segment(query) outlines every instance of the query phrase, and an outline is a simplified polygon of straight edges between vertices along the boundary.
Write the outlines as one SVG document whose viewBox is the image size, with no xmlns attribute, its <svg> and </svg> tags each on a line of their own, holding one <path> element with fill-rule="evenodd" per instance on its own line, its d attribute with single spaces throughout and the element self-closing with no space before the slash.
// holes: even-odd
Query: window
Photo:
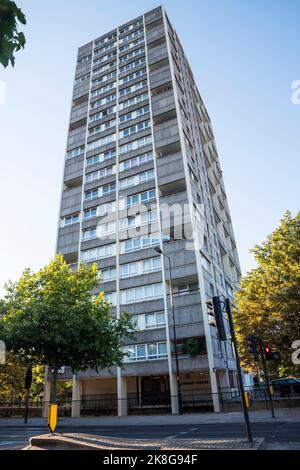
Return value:
<svg viewBox="0 0 300 470">
<path fill-rule="evenodd" d="M 83 154 L 84 154 L 85 148 L 84 146 L 80 146 L 80 147 L 75 148 L 67 152 L 67 158 L 71 158 L 79 156 Z"/>
<path fill-rule="evenodd" d="M 105 43 L 117 37 L 117 33 L 116 32 L 112 34 L 108 36 L 107 36 L 104 38 L 100 39 L 95 42 L 95 47 L 96 47 Z"/>
<path fill-rule="evenodd" d="M 124 362 L 135 362 L 143 360 L 149 360 L 162 359 L 167 357 L 167 347 L 166 342 L 157 342 L 155 343 L 141 344 L 126 346 L 124 347 L 124 351 L 126 355 L 124 358 Z"/>
<path fill-rule="evenodd" d="M 138 49 L 125 55 L 121 57 L 120 58 L 120 63 L 124 62 L 130 59 L 131 58 L 136 56 L 145 52 L 145 48 L 143 47 L 142 47 Z"/>
<path fill-rule="evenodd" d="M 115 173 L 115 165 L 111 165 L 100 170 L 90 173 L 86 175 L 86 181 L 87 183 L 90 182 L 109 176 Z"/>
<path fill-rule="evenodd" d="M 101 57 L 94 60 L 93 59 L 93 64 L 96 65 L 105 62 L 105 61 L 110 59 L 117 55 L 117 51 L 113 51 Z"/>
<path fill-rule="evenodd" d="M 89 120 L 90 122 L 94 122 L 112 114 L 116 112 L 116 106 L 112 106 L 92 115 Z"/>
<path fill-rule="evenodd" d="M 145 212 L 140 214 L 140 221 L 141 225 L 142 225 L 154 222 L 158 220 L 158 217 L 157 210 L 150 210 L 152 211 Z"/>
<path fill-rule="evenodd" d="M 143 236 L 141 237 L 128 239 L 122 242 L 121 243 L 121 251 L 122 253 L 126 253 L 136 251 L 141 249 L 146 248 L 160 244 L 160 237 L 157 235 L 151 235 L 149 236 Z"/>
<path fill-rule="evenodd" d="M 146 359 L 146 349 L 145 345 L 135 345 L 131 346 L 126 346 L 124 349 L 124 353 L 125 351 L 126 355 L 124 358 L 124 362 L 133 362 Z"/>
<path fill-rule="evenodd" d="M 99 197 L 99 194 L 98 189 L 93 190 L 87 191 L 85 193 L 85 201 L 91 200 Z"/>
<path fill-rule="evenodd" d="M 94 208 L 88 209 L 84 211 L 84 220 L 89 220 L 87 219 L 93 218 L 97 216 L 97 209 L 96 207 Z"/>
<path fill-rule="evenodd" d="M 119 119 L 120 123 L 123 123 L 136 118 L 144 115 L 145 114 L 149 113 L 149 105 L 141 108 L 132 112 L 122 115 L 121 115 Z"/>
<path fill-rule="evenodd" d="M 143 24 L 143 19 L 139 19 L 141 20 L 138 20 L 130 25 L 126 26 L 119 30 L 119 33 L 122 34 L 131 30 L 132 29 L 133 29 L 138 26 Z"/>
<path fill-rule="evenodd" d="M 102 83 L 112 78 L 116 77 L 117 73 L 116 71 L 111 71 L 111 72 L 96 79 L 92 80 L 92 86 Z"/>
<path fill-rule="evenodd" d="M 110 183 L 104 186 L 91 190 L 85 192 L 85 201 L 92 200 L 97 198 L 115 192 L 116 188 L 116 184 L 114 183 Z"/>
<path fill-rule="evenodd" d="M 100 163 L 106 160 L 108 160 L 115 157 L 116 155 L 116 151 L 117 150 L 113 149 L 100 154 L 98 154 L 88 158 L 86 164 L 87 162 L 87 166 L 89 166 L 93 165 L 97 163 Z"/>
<path fill-rule="evenodd" d="M 110 183 L 108 184 L 103 186 L 102 189 L 103 195 L 107 195 L 112 193 L 116 191 L 116 183 Z"/>
<path fill-rule="evenodd" d="M 126 178 L 120 180 L 120 190 L 137 185 L 154 179 L 154 170 L 149 170 L 147 171 L 139 174 Z"/>
<path fill-rule="evenodd" d="M 136 262 L 132 262 L 134 263 L 129 263 L 121 265 L 121 277 L 128 277 L 133 276 L 138 274 L 138 263 Z"/>
<path fill-rule="evenodd" d="M 144 146 L 148 145 L 152 143 L 152 139 L 151 135 L 150 135 L 142 138 L 128 143 L 120 146 L 119 148 L 120 154 L 123 154 L 133 150 L 135 150 Z"/>
<path fill-rule="evenodd" d="M 116 62 L 115 60 L 109 63 L 99 67 L 95 70 L 93 71 L 93 75 L 95 75 L 101 72 L 108 70 L 113 67 L 116 66 Z"/>
<path fill-rule="evenodd" d="M 139 95 L 127 100 L 120 103 L 119 108 L 121 110 L 141 102 L 149 98 L 148 92 L 142 93 L 144 94 Z"/>
<path fill-rule="evenodd" d="M 124 66 L 120 67 L 119 71 L 122 73 L 133 69 L 137 67 L 146 63 L 146 61 L 145 57 L 144 57 L 137 60 L 127 64 Z"/>
<path fill-rule="evenodd" d="M 140 44 L 143 44 L 144 42 L 144 37 L 143 37 L 136 39 L 136 40 L 126 44 L 120 47 L 120 52 L 124 52 Z"/>
<path fill-rule="evenodd" d="M 109 292 L 104 294 L 105 300 L 106 301 L 112 304 L 112 305 L 116 305 L 116 292 Z"/>
<path fill-rule="evenodd" d="M 130 93 L 132 93 L 142 88 L 147 86 L 147 80 L 143 80 L 142 82 L 139 82 L 129 87 L 121 89 L 119 92 L 119 96 L 121 97 L 126 95 Z"/>
<path fill-rule="evenodd" d="M 101 106 L 111 102 L 112 100 L 113 102 L 116 98 L 116 94 L 114 93 L 112 94 L 107 96 L 101 99 L 96 101 L 91 104 L 91 109 L 94 109 Z"/>
<path fill-rule="evenodd" d="M 94 52 L 95 57 L 96 56 L 106 51 L 111 49 L 117 45 L 117 42 L 113 42 L 111 43 L 106 45 L 99 49 Z"/>
<path fill-rule="evenodd" d="M 153 154 L 151 153 L 146 153 L 141 155 L 140 155 L 130 159 L 124 161 L 120 163 L 120 171 L 123 171 L 149 162 L 153 160 Z"/>
<path fill-rule="evenodd" d="M 165 325 L 165 316 L 164 312 L 155 312 L 153 313 L 145 314 L 145 328 L 148 329 L 157 328 Z"/>
<path fill-rule="evenodd" d="M 116 268 L 114 267 L 110 267 L 112 268 L 108 268 L 101 270 L 101 277 L 103 282 L 109 281 L 111 280 L 115 280 L 116 278 Z"/>
<path fill-rule="evenodd" d="M 116 126 L 116 121 L 117 120 L 113 119 L 102 124 L 89 129 L 89 135 L 91 135 L 95 134 L 99 132 L 106 131 L 104 130 L 110 129 Z"/>
<path fill-rule="evenodd" d="M 146 75 L 146 69 L 141 69 L 124 77 L 120 80 L 120 84 L 128 83 L 128 82 L 144 75 Z"/>
<path fill-rule="evenodd" d="M 84 64 L 90 61 L 91 57 L 91 54 L 84 56 L 78 59 L 77 64 L 79 65 Z"/>
<path fill-rule="evenodd" d="M 84 231 L 83 234 L 83 240 L 88 240 L 94 238 L 98 237 L 97 236 L 97 232 L 96 227 L 95 227 Z"/>
<path fill-rule="evenodd" d="M 151 272 L 160 271 L 161 269 L 161 261 L 160 257 L 154 257 L 156 258 L 151 258 L 143 261 L 143 273 L 147 273 Z"/>
<path fill-rule="evenodd" d="M 96 248 L 88 250 L 85 250 L 81 252 L 81 257 L 82 261 L 88 262 L 97 260 L 105 258 L 112 256 L 114 256 L 116 252 L 116 244 L 114 243 L 112 244 L 106 245 Z"/>
<path fill-rule="evenodd" d="M 76 80 L 75 78 L 75 85 L 77 85 L 85 82 L 89 80 L 90 76 L 90 74 L 86 74 L 82 76 L 77 78 Z"/>
<path fill-rule="evenodd" d="M 124 199 L 120 200 L 120 207 L 123 208 L 123 206 L 127 207 L 127 208 L 137 204 L 149 202 L 151 200 L 156 198 L 156 194 L 155 189 L 151 190 L 145 191 L 144 192 L 131 195 L 128 196 Z"/>
<path fill-rule="evenodd" d="M 127 289 L 121 291 L 121 303 L 124 304 L 135 303 L 157 298 L 161 298 L 163 295 L 163 287 L 161 282 L 156 284 L 152 284 L 144 286 Z"/>
<path fill-rule="evenodd" d="M 67 226 L 72 225 L 79 222 L 79 214 L 73 214 L 75 215 L 71 215 L 64 218 L 62 222 L 63 222 L 62 226 Z"/>
<path fill-rule="evenodd" d="M 146 274 L 152 272 L 159 271 L 161 268 L 160 256 L 155 258 L 152 258 L 135 262 L 128 263 L 121 265 L 121 277 L 128 277 L 138 275 Z"/>
<path fill-rule="evenodd" d="M 98 225 L 98 237 L 105 236 L 108 234 L 114 233 L 116 230 L 116 223 L 115 221 L 111 221 L 103 224 Z"/>
<path fill-rule="evenodd" d="M 130 217 L 121 218 L 119 221 L 119 226 L 120 230 L 122 230 L 130 228 L 135 227 L 136 223 L 136 217 L 132 216 L 128 216 Z"/>
<path fill-rule="evenodd" d="M 84 211 L 84 220 L 87 220 L 98 216 L 102 216 L 111 213 L 115 211 L 115 202 L 112 202 L 108 203 L 102 204 L 96 207 L 91 208 Z"/>
<path fill-rule="evenodd" d="M 151 180 L 154 179 L 154 171 L 153 169 L 145 172 L 141 173 L 138 175 L 139 183 L 143 183 Z"/>
<path fill-rule="evenodd" d="M 114 133 L 112 134 L 111 134 L 102 138 L 92 142 L 87 145 L 87 149 L 88 151 L 93 150 L 104 145 L 106 145 L 112 142 L 115 142 L 116 140 L 116 134 Z"/>
<path fill-rule="evenodd" d="M 97 89 L 92 92 L 91 93 L 91 97 L 94 97 L 102 94 L 115 88 L 116 86 L 116 82 L 114 82 L 107 85 Z"/>
<path fill-rule="evenodd" d="M 124 42 L 133 38 L 137 36 L 138 35 L 143 33 L 143 28 L 141 28 L 127 35 L 120 39 L 120 43 Z"/>
</svg>

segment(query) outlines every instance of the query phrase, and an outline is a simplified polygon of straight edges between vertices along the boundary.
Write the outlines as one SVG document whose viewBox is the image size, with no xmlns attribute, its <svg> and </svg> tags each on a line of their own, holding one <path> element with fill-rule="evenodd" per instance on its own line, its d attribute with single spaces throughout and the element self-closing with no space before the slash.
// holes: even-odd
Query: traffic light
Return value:
<svg viewBox="0 0 300 470">
<path fill-rule="evenodd" d="M 277 352 L 272 352 L 270 346 L 266 345 L 265 347 L 264 345 L 264 353 L 266 361 L 276 361 L 280 360 L 280 353 L 276 351 Z"/>
<path fill-rule="evenodd" d="M 251 335 L 246 338 L 248 345 L 248 350 L 253 356 L 255 361 L 258 362 L 259 362 L 259 354 L 257 348 L 257 341 L 255 336 L 253 335 Z"/>
<path fill-rule="evenodd" d="M 218 332 L 219 340 L 223 341 L 227 339 L 222 310 L 221 301 L 219 296 L 214 296 L 211 300 L 206 302 L 208 309 L 208 314 L 212 317 L 210 321 L 209 319 L 209 324 L 216 327 Z"/>
</svg>

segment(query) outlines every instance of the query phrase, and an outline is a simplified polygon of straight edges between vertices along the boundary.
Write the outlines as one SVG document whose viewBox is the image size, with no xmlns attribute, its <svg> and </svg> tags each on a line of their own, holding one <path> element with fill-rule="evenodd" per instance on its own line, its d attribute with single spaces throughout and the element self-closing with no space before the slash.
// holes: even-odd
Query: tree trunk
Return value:
<svg viewBox="0 0 300 470">
<path fill-rule="evenodd" d="M 57 400 L 57 376 L 58 370 L 57 368 L 53 368 L 52 371 L 51 392 L 51 396 L 50 401 L 52 404 L 55 404 Z"/>
</svg>

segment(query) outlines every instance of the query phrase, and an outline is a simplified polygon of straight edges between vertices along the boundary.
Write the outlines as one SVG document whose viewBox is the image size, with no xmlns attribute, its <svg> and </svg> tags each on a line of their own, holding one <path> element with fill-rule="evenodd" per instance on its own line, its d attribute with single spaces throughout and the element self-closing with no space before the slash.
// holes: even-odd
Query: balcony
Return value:
<svg viewBox="0 0 300 470">
<path fill-rule="evenodd" d="M 76 253 L 78 252 L 80 227 L 79 223 L 73 225 L 65 227 L 61 227 L 59 230 L 57 251 L 65 255 Z"/>
<path fill-rule="evenodd" d="M 168 58 L 168 52 L 167 48 L 166 43 L 164 40 L 162 43 L 157 45 L 149 50 L 148 55 L 148 65 L 151 66 L 151 65 L 166 59 Z"/>
<path fill-rule="evenodd" d="M 162 193 L 168 192 L 168 188 L 170 185 L 174 185 L 174 189 L 185 189 L 185 176 L 183 163 L 181 151 L 176 153 L 170 154 L 163 157 L 157 158 L 157 175 L 158 185 L 161 189 Z M 170 186 L 170 192 L 172 189 Z"/>
<path fill-rule="evenodd" d="M 155 147 L 158 153 L 166 154 L 167 153 L 172 153 L 172 150 L 177 150 L 180 146 L 180 140 L 177 119 L 171 119 L 171 120 L 164 122 L 160 124 L 156 124 L 154 127 L 154 133 Z"/>
<path fill-rule="evenodd" d="M 77 186 L 77 187 L 67 189 L 63 192 L 62 196 L 61 213 L 61 217 L 68 215 L 73 213 L 80 212 L 81 206 L 81 186 Z"/>
<path fill-rule="evenodd" d="M 153 89 L 158 88 L 162 86 L 167 84 L 171 84 L 172 81 L 171 76 L 170 67 L 167 61 L 160 64 L 159 65 L 161 66 L 154 69 L 150 69 L 150 88 Z"/>
<path fill-rule="evenodd" d="M 159 123 L 159 116 L 170 116 L 171 119 L 176 116 L 175 105 L 175 100 L 173 90 L 172 88 L 168 89 L 164 89 L 160 92 L 157 93 L 152 96 L 152 110 L 155 123 Z"/>
</svg>

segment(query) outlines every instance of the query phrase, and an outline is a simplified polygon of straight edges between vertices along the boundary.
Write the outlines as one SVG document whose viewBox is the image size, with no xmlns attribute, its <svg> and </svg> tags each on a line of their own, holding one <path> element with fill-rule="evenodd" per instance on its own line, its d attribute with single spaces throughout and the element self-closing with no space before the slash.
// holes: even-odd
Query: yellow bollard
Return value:
<svg viewBox="0 0 300 470">
<path fill-rule="evenodd" d="M 250 406 L 250 401 L 249 392 L 244 392 L 245 400 L 247 408 L 251 407 Z"/>
<path fill-rule="evenodd" d="M 54 433 L 57 423 L 57 404 L 50 404 L 48 410 L 48 427 L 52 435 Z"/>
</svg>

